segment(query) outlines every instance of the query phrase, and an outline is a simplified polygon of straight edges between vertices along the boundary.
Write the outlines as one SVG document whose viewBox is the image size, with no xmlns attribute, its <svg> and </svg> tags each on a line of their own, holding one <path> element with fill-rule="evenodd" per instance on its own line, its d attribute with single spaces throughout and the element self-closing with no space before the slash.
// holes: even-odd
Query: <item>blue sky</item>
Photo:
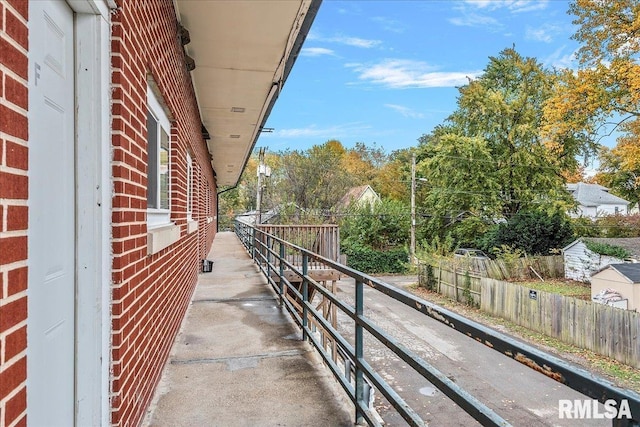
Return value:
<svg viewBox="0 0 640 427">
<path fill-rule="evenodd" d="M 493 0 L 449 1 L 439 0 L 385 1 L 363 0 L 342 1 L 324 0 L 301 52 L 266 124 L 274 133 L 262 133 L 257 145 L 272 151 L 304 149 L 336 138 L 349 148 L 358 142 L 381 147 L 387 152 L 417 145 L 419 136 L 429 133 L 456 109 L 457 87 L 483 72 L 491 57 L 513 45 L 521 55 L 536 58 L 547 67 L 570 67 L 578 44 L 570 38 L 575 30 L 568 13 L 568 1 L 556 0 Z"/>
</svg>

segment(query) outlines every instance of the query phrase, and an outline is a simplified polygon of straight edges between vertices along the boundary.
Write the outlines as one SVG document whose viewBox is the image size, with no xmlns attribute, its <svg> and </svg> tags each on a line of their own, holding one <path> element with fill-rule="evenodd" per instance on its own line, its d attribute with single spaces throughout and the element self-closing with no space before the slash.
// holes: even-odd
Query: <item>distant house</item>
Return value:
<svg viewBox="0 0 640 427">
<path fill-rule="evenodd" d="M 578 203 L 577 211 L 569 213 L 573 217 L 582 217 L 595 218 L 607 215 L 620 214 L 627 214 L 630 202 L 609 193 L 609 189 L 597 184 L 589 184 L 580 182 L 580 183 L 567 184 L 567 189 Z"/>
<path fill-rule="evenodd" d="M 571 279 L 586 282 L 590 281 L 592 274 L 611 264 L 622 263 L 626 261 L 636 262 L 640 262 L 640 238 L 581 238 L 566 246 L 563 250 L 565 277 Z M 629 259 L 625 260 L 605 255 L 601 255 L 590 250 L 585 243 L 588 241 L 606 244 L 613 246 L 617 246 L 625 249 L 631 254 Z"/>
<path fill-rule="evenodd" d="M 640 309 L 640 263 L 625 263 L 621 264 L 611 264 L 592 275 L 591 280 L 591 289 L 592 299 L 597 302 L 600 302 L 631 310 L 636 310 Z M 613 295 L 608 301 L 602 296 Z"/>
<path fill-rule="evenodd" d="M 364 185 L 357 187 L 351 188 L 340 200 L 336 205 L 336 210 L 343 210 L 347 208 L 352 204 L 363 205 L 367 203 L 370 205 L 380 201 L 380 197 L 373 189 L 370 185 Z"/>
</svg>

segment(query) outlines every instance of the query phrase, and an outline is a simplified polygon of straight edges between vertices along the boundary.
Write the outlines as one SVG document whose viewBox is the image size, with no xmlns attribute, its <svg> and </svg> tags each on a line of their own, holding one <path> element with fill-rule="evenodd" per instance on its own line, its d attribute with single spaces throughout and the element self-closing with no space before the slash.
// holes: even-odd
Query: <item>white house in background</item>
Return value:
<svg viewBox="0 0 640 427">
<path fill-rule="evenodd" d="M 336 205 L 337 210 L 342 210 L 347 208 L 353 204 L 363 205 L 365 203 L 371 205 L 380 201 L 380 197 L 373 189 L 370 185 L 362 185 L 364 186 L 355 187 L 351 188 L 340 200 Z"/>
<path fill-rule="evenodd" d="M 586 282 L 590 281 L 592 274 L 600 270 L 608 265 L 626 262 L 640 262 L 640 238 L 580 238 L 562 249 L 564 260 L 565 277 L 571 279 Z M 630 257 L 624 260 L 610 256 L 601 255 L 590 250 L 585 243 L 588 241 L 621 247 L 625 249 L 630 253 Z"/>
<path fill-rule="evenodd" d="M 624 264 L 612 264 L 593 274 L 591 282 L 591 292 L 593 300 L 600 302 L 600 295 L 615 295 L 618 296 L 611 301 L 601 301 L 603 303 L 631 310 L 640 310 L 640 264 L 636 263 L 626 263 Z"/>
<path fill-rule="evenodd" d="M 567 184 L 567 189 L 578 203 L 577 211 L 569 213 L 573 218 L 582 217 L 595 218 L 608 215 L 619 214 L 627 214 L 630 202 L 619 197 L 609 193 L 609 189 L 600 185 L 584 183 L 580 182 Z"/>
</svg>

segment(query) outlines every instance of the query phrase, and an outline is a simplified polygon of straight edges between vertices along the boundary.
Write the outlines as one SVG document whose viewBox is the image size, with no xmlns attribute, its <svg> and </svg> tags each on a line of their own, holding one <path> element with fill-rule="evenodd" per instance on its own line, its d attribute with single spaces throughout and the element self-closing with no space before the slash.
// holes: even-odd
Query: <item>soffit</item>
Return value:
<svg viewBox="0 0 640 427">
<path fill-rule="evenodd" d="M 224 1 L 176 0 L 176 8 L 181 23 L 190 33 L 190 42 L 185 47 L 186 54 L 194 59 L 196 67 L 191 73 L 202 120 L 210 135 L 207 145 L 211 156 L 211 164 L 216 174 L 218 186 L 236 185 L 264 124 L 302 44 L 320 4 L 320 0 L 252 1 Z M 244 109 L 234 113 L 233 109 Z"/>
</svg>

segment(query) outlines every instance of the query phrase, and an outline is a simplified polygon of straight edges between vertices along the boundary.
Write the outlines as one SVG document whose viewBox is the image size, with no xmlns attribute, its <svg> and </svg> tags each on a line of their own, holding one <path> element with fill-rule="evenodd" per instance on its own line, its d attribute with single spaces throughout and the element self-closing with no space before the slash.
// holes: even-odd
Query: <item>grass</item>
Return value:
<svg viewBox="0 0 640 427">
<path fill-rule="evenodd" d="M 413 293 L 426 300 L 504 333 L 508 334 L 538 347 L 547 352 L 566 359 L 573 363 L 578 365 L 591 372 L 608 380 L 618 386 L 640 393 L 640 370 L 624 364 L 614 359 L 600 355 L 592 351 L 568 344 L 559 340 L 531 330 L 504 319 L 491 316 L 477 309 L 452 300 L 447 297 L 420 287 L 416 284 L 407 288 Z M 519 282 L 518 284 L 526 286 L 535 285 L 530 288 L 548 292 L 556 288 L 564 292 L 574 292 L 562 294 L 575 296 L 576 288 L 585 287 L 569 283 L 541 282 Z M 586 295 L 590 298 L 590 294 Z"/>
</svg>

